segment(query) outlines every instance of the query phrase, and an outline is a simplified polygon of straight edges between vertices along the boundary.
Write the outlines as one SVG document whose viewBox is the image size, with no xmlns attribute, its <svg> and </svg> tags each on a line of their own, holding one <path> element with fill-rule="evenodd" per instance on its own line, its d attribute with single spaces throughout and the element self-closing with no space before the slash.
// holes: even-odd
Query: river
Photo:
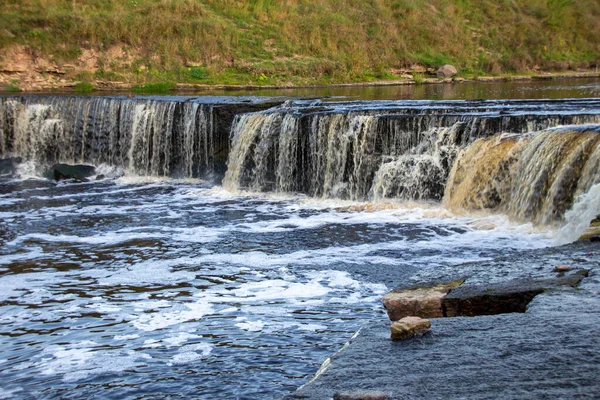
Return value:
<svg viewBox="0 0 600 400">
<path fill-rule="evenodd" d="M 564 214 L 554 223 L 540 225 L 497 211 L 456 212 L 443 207 L 444 186 L 459 150 L 501 126 L 518 135 L 570 122 L 580 124 L 599 123 L 598 100 L 529 102 L 404 102 L 399 99 L 416 96 L 437 99 L 598 97 L 599 80 L 530 83 L 380 88 L 256 93 L 271 96 L 345 96 L 395 101 L 350 103 L 336 98 L 328 102 L 296 101 L 270 109 L 263 99 L 217 98 L 162 98 L 4 97 L 3 102 L 3 156 L 23 156 L 16 169 L 0 178 L 0 398 L 88 398 L 92 399 L 195 398 L 269 399 L 283 397 L 308 381 L 326 358 L 335 352 L 366 322 L 386 320 L 379 298 L 400 282 L 409 282 L 418 273 L 436 275 L 436 270 L 558 244 Z M 98 169 L 90 181 L 54 181 L 43 177 L 43 167 L 57 161 L 94 163 Z M 359 147 L 354 138 L 389 136 L 393 125 L 398 138 L 413 135 L 411 140 Z M 228 161 L 222 160 L 218 124 L 228 116 L 232 134 L 227 150 Z M 233 103 L 268 109 L 235 119 L 220 106 Z M 406 168 L 416 164 L 438 172 L 406 178 Z M 317 152 L 304 137 L 332 148 Z M 380 171 L 387 162 L 394 164 L 394 177 Z M 595 172 L 588 172 L 587 190 L 597 181 Z M 580 204 L 581 197 L 572 197 L 569 204 Z M 455 138 L 441 146 L 440 138 Z"/>
</svg>

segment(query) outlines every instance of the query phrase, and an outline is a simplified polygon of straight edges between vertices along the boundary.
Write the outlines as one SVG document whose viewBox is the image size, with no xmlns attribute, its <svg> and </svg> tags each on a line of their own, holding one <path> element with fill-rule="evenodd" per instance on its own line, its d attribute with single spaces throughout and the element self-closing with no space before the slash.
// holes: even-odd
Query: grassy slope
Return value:
<svg viewBox="0 0 600 400">
<path fill-rule="evenodd" d="M 588 0 L 297 0 L 4 0 L 0 18 L 0 47 L 5 51 L 21 44 L 29 51 L 61 65 L 75 61 L 88 49 L 99 57 L 94 71 L 74 70 L 72 78 L 83 80 L 104 79 L 138 82 L 159 81 L 237 84 L 295 84 L 364 81 L 393 78 L 399 70 L 415 64 L 434 67 L 444 63 L 455 64 L 464 75 L 524 72 L 537 66 L 547 70 L 596 65 L 600 60 L 600 0 Z M 110 56 L 111 49 L 122 49 L 120 57 Z"/>
</svg>

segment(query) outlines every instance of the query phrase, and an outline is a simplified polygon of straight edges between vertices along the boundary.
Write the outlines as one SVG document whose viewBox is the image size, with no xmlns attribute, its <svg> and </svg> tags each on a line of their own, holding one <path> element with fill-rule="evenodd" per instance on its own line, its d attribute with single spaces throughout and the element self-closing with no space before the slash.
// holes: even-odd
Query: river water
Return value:
<svg viewBox="0 0 600 400">
<path fill-rule="evenodd" d="M 501 214 L 472 213 L 456 214 L 444 209 L 439 202 L 386 199 L 375 203 L 323 198 L 291 193 L 260 193 L 225 189 L 211 181 L 142 176 L 102 164 L 97 180 L 54 182 L 41 177 L 31 162 L 24 162 L 15 175 L 0 178 L 0 398 L 88 398 L 92 399 L 197 398 L 275 399 L 289 393 L 308 381 L 326 358 L 338 350 L 365 322 L 386 319 L 380 297 L 399 283 L 409 281 L 417 273 L 435 275 L 437 269 L 556 244 L 557 230 L 514 221 Z M 580 98 L 598 90 L 598 82 L 583 84 Z"/>
</svg>

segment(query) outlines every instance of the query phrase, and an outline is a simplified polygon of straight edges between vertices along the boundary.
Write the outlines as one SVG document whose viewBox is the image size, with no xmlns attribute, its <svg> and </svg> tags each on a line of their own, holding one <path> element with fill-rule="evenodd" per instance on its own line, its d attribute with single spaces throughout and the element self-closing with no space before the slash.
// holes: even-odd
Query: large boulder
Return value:
<svg viewBox="0 0 600 400">
<path fill-rule="evenodd" d="M 423 318 L 438 318 L 443 317 L 442 304 L 442 298 L 453 288 L 458 286 L 463 283 L 463 280 L 458 280 L 454 282 L 440 284 L 429 287 L 423 287 L 409 288 L 401 290 L 395 290 L 384 295 L 382 301 L 391 321 L 396 321 L 408 316 L 415 316 Z"/>
<path fill-rule="evenodd" d="M 424 334 L 429 331 L 431 327 L 431 321 L 417 317 L 405 317 L 398 321 L 393 322 L 390 327 L 391 335 L 391 340 L 403 340 L 415 336 Z"/>
<path fill-rule="evenodd" d="M 75 165 L 63 164 L 59 163 L 52 166 L 50 172 L 51 177 L 55 180 L 60 181 L 58 180 L 74 179 L 80 181 L 87 181 L 89 177 L 96 176 L 96 171 L 94 166 L 86 165 Z"/>
<path fill-rule="evenodd" d="M 437 70 L 436 74 L 438 78 L 450 78 L 454 76 L 458 73 L 457 69 L 453 66 L 449 64 L 447 64 L 442 66 Z"/>
<path fill-rule="evenodd" d="M 17 167 L 22 161 L 23 160 L 19 157 L 14 157 L 10 158 L 0 159 L 0 176 L 12 176 L 15 174 Z"/>
</svg>

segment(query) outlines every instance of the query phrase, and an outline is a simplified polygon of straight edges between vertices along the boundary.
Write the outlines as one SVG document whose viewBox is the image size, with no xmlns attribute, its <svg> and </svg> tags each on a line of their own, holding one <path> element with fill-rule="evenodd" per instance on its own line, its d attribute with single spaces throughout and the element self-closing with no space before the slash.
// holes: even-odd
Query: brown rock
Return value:
<svg viewBox="0 0 600 400">
<path fill-rule="evenodd" d="M 410 66 L 410 71 L 412 71 L 414 73 L 423 73 L 427 72 L 427 69 L 423 66 L 417 64 Z"/>
<path fill-rule="evenodd" d="M 443 297 L 453 288 L 463 283 L 463 280 L 426 288 L 416 288 L 390 292 L 385 295 L 382 300 L 391 321 L 396 321 L 408 316 L 415 316 L 423 318 L 439 318 L 443 316 L 441 302 Z"/>
<path fill-rule="evenodd" d="M 559 265 L 554 268 L 555 273 L 556 272 L 565 272 L 569 271 L 570 267 L 566 265 Z"/>
<path fill-rule="evenodd" d="M 369 390 L 359 390 L 355 391 L 343 391 L 335 393 L 333 399 L 336 400 L 391 400 L 392 398 L 390 394 L 385 392 Z"/>
<path fill-rule="evenodd" d="M 449 78 L 457 74 L 458 73 L 457 69 L 453 66 L 448 64 L 442 66 L 437 70 L 436 74 L 438 78 Z"/>
<path fill-rule="evenodd" d="M 416 317 L 405 317 L 398 321 L 392 323 L 390 328 L 392 340 L 403 340 L 410 337 L 417 335 L 421 335 L 429 331 L 431 324 L 429 320 Z"/>
</svg>

